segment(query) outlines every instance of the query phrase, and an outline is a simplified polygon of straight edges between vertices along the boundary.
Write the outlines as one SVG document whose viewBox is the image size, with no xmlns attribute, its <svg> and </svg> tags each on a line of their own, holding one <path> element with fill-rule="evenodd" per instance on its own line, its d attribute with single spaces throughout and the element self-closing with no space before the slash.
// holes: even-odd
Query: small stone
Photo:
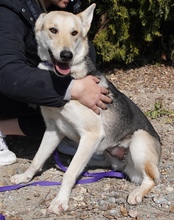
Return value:
<svg viewBox="0 0 174 220">
<path fill-rule="evenodd" d="M 79 207 L 85 207 L 86 205 L 86 203 L 84 202 L 80 202 L 76 205 Z"/>
<path fill-rule="evenodd" d="M 129 214 L 129 216 L 133 218 L 137 218 L 138 216 L 138 212 L 135 210 L 130 210 L 128 214 Z"/>
<path fill-rule="evenodd" d="M 106 203 L 105 200 L 101 200 L 98 202 L 100 206 L 104 205 Z"/>
<path fill-rule="evenodd" d="M 16 172 L 17 174 L 21 174 L 24 173 L 25 170 L 21 168 L 17 168 Z"/>
<path fill-rule="evenodd" d="M 109 203 L 115 203 L 116 199 L 114 197 L 110 197 L 109 199 Z"/>
<path fill-rule="evenodd" d="M 82 194 L 86 194 L 87 190 L 86 188 L 82 187 L 81 186 L 80 193 Z"/>
<path fill-rule="evenodd" d="M 78 201 L 83 201 L 84 199 L 84 197 L 82 196 L 77 196 L 72 198 L 75 200 Z"/>
<path fill-rule="evenodd" d="M 163 197 L 154 197 L 153 200 L 156 204 L 167 204 L 168 202 L 168 200 Z"/>
<path fill-rule="evenodd" d="M 111 209 L 110 211 L 110 215 L 111 215 L 115 216 L 117 213 L 118 212 L 114 209 Z"/>
<path fill-rule="evenodd" d="M 41 209 L 40 212 L 44 215 L 46 215 L 47 211 L 47 209 Z"/>
<path fill-rule="evenodd" d="M 169 186 L 169 187 L 166 188 L 166 191 L 171 192 L 173 192 L 174 190 L 174 188 Z"/>
<path fill-rule="evenodd" d="M 104 191 L 108 191 L 111 187 L 110 184 L 106 184 L 104 188 Z"/>
</svg>

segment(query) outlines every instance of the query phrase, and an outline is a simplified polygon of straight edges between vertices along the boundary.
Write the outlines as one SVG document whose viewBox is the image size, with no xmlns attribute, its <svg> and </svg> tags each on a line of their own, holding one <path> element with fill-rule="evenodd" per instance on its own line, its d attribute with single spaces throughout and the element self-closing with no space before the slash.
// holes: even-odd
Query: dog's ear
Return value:
<svg viewBox="0 0 174 220">
<path fill-rule="evenodd" d="M 86 36 L 90 28 L 93 17 L 94 10 L 96 6 L 95 2 L 94 4 L 93 4 L 90 6 L 88 8 L 77 15 L 78 16 L 81 18 L 83 26 L 83 36 Z"/>
<path fill-rule="evenodd" d="M 40 15 L 36 21 L 35 26 L 35 31 L 38 32 L 36 31 L 41 31 L 43 28 L 43 22 L 44 18 L 46 15 L 46 13 L 44 13 L 40 14 Z"/>
</svg>

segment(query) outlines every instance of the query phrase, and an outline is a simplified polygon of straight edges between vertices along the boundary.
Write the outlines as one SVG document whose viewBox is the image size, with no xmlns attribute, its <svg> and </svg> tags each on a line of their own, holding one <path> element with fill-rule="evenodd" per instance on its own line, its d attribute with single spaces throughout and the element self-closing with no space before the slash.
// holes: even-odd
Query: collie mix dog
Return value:
<svg viewBox="0 0 174 220">
<path fill-rule="evenodd" d="M 102 110 L 99 116 L 91 110 L 75 100 L 68 101 L 64 106 L 59 108 L 47 107 L 41 107 L 42 112 L 47 128 L 38 151 L 33 160 L 29 168 L 22 174 L 15 175 L 10 179 L 14 183 L 21 183 L 30 181 L 37 172 L 41 169 L 45 162 L 55 150 L 62 139 L 66 136 L 79 144 L 76 152 L 68 168 L 63 177 L 62 184 L 56 197 L 51 203 L 48 210 L 57 214 L 63 210 L 67 210 L 72 188 L 75 184 L 77 179 L 84 169 L 94 153 L 103 154 L 107 157 L 108 165 L 117 170 L 124 172 L 132 182 L 140 185 L 128 195 L 128 203 L 133 204 L 137 204 L 141 202 L 143 198 L 154 186 L 159 179 L 160 175 L 158 167 L 161 151 L 161 147 L 160 138 L 149 121 L 139 108 L 126 96 L 115 88 L 113 84 L 107 80 L 105 76 L 100 73 L 88 56 L 88 44 L 87 35 L 92 21 L 95 4 L 93 4 L 84 11 L 76 15 L 66 12 L 60 11 L 56 11 L 45 14 L 41 14 L 36 23 L 35 29 L 36 37 L 38 44 L 38 54 L 43 62 L 39 67 L 51 70 L 60 77 L 64 77 L 69 73 L 76 79 L 82 78 L 90 74 L 99 77 L 101 86 L 105 87 L 110 91 L 109 95 L 114 102 L 108 105 L 108 110 Z"/>
</svg>

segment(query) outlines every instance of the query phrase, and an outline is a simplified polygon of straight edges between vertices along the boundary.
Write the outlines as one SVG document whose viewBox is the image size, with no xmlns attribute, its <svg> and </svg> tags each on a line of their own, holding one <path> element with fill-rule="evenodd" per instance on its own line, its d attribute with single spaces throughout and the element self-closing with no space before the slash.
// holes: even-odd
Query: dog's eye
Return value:
<svg viewBox="0 0 174 220">
<path fill-rule="evenodd" d="M 55 28 L 50 28 L 49 30 L 54 34 L 55 34 L 59 31 Z"/>
<path fill-rule="evenodd" d="M 71 34 L 73 36 L 75 36 L 79 33 L 77 31 L 73 31 Z"/>
</svg>

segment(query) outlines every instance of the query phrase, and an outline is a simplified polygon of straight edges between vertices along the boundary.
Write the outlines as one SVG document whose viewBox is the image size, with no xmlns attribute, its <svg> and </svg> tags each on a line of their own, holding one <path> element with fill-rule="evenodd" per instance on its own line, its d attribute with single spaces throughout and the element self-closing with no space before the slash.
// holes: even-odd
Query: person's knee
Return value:
<svg viewBox="0 0 174 220">
<path fill-rule="evenodd" d="M 42 117 L 43 116 L 34 117 L 30 116 L 32 117 L 20 117 L 19 116 L 18 121 L 20 128 L 22 131 L 26 136 L 37 137 L 42 137 L 44 133 L 46 128 L 45 123 Z"/>
</svg>

